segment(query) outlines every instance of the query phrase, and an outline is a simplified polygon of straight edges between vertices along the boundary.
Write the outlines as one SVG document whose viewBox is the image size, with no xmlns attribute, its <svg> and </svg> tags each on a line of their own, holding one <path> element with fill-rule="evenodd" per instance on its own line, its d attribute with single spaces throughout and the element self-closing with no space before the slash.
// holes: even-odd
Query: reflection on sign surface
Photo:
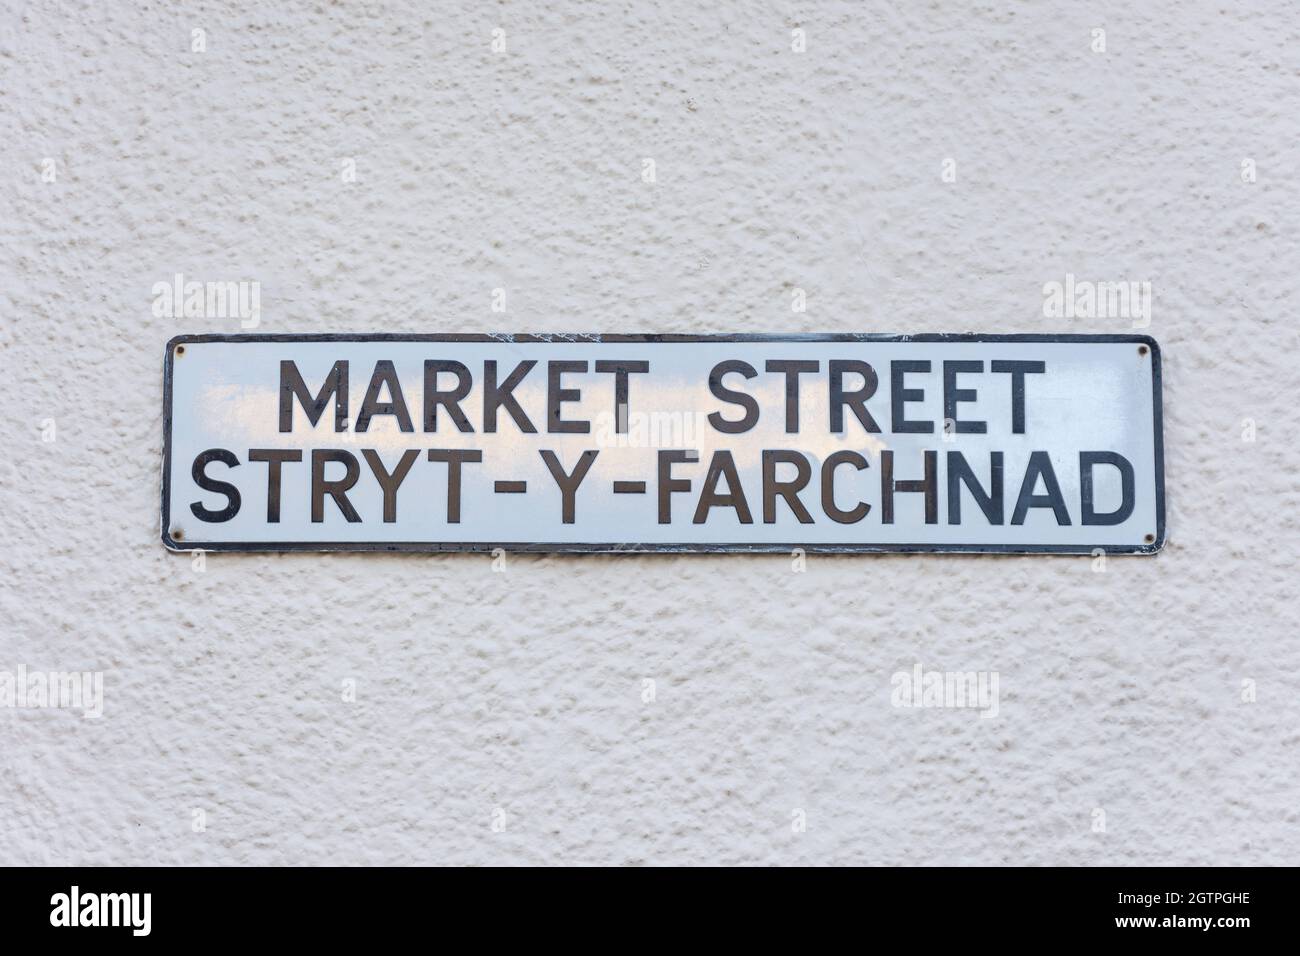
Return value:
<svg viewBox="0 0 1300 956">
<path fill-rule="evenodd" d="M 1143 336 L 253 336 L 180 336 L 168 344 L 163 502 L 164 542 L 179 549 L 308 550 L 754 550 L 1151 552 L 1163 544 L 1163 497 L 1158 348 Z"/>
</svg>

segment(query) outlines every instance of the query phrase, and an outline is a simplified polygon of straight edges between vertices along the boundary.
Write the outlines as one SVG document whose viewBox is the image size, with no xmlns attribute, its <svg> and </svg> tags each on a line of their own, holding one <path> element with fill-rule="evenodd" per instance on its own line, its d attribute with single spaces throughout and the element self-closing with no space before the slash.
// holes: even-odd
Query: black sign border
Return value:
<svg viewBox="0 0 1300 956">
<path fill-rule="evenodd" d="M 515 553 L 640 553 L 708 554 L 727 553 L 789 553 L 798 548 L 806 553 L 839 554 L 922 553 L 947 554 L 1155 554 L 1165 544 L 1165 501 L 1161 350 L 1153 337 L 1137 334 L 1033 334 L 928 333 L 906 334 L 847 333 L 742 333 L 738 334 L 468 333 L 442 334 L 400 333 L 279 333 L 213 334 L 180 334 L 168 340 L 164 362 L 163 429 L 161 504 L 161 541 L 173 552 L 383 552 L 406 553 L 484 553 L 499 549 Z M 540 543 L 518 542 L 476 543 L 454 542 L 178 542 L 170 536 L 170 498 L 173 366 L 175 350 L 178 345 L 207 342 L 428 342 L 577 343 L 695 343 L 720 342 L 802 343 L 831 342 L 922 342 L 1111 343 L 1149 346 L 1152 365 L 1154 448 L 1156 488 L 1156 539 L 1153 543 L 1137 545 L 1053 545 L 752 543 L 710 544 L 684 543 Z"/>
</svg>

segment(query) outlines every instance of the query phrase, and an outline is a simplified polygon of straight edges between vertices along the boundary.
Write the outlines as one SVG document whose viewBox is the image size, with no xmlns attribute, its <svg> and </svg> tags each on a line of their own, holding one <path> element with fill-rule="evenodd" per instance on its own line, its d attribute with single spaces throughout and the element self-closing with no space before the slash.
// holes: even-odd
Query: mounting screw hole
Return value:
<svg viewBox="0 0 1300 956">
<path fill-rule="evenodd" d="M 181 529 L 174 529 L 171 533 L 172 539 L 178 541 L 183 540 L 184 534 Z"/>
<path fill-rule="evenodd" d="M 1145 344 L 1138 347 L 1138 353 L 1143 356 L 1147 355 L 1149 351 L 1149 347 Z"/>
<path fill-rule="evenodd" d="M 185 351 L 185 347 L 182 345 L 178 345 L 176 348 L 176 355 L 179 356 L 184 355 Z"/>
<path fill-rule="evenodd" d="M 1145 543 L 1150 544 L 1154 543 L 1156 539 L 1155 535 L 1149 533 L 1144 536 Z"/>
</svg>

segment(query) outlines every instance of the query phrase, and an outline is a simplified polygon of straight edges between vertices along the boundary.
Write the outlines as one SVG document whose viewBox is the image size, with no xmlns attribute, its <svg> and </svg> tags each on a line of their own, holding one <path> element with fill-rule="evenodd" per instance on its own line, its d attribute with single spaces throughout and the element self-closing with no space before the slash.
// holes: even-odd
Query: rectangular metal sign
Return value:
<svg viewBox="0 0 1300 956">
<path fill-rule="evenodd" d="M 161 526 L 165 545 L 176 550 L 609 551 L 789 552 L 1155 552 L 1164 540 L 1160 355 L 1154 339 L 1136 335 L 249 335 L 180 335 L 167 344 Z"/>
</svg>

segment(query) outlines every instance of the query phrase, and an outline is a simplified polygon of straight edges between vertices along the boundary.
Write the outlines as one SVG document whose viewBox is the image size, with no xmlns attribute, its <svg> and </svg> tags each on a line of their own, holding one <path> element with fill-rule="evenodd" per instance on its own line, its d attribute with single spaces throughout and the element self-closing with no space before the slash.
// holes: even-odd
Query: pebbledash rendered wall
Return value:
<svg viewBox="0 0 1300 956">
<path fill-rule="evenodd" d="M 1281 864 L 1300 860 L 1300 641 L 1297 633 L 1300 80 L 1292 3 L 835 3 L 557 3 L 135 4 L 39 1 L 8 4 L 0 27 L 1 419 L 0 672 L 101 671 L 103 717 L 63 707 L 0 707 L 0 861 L 7 864 L 732 863 Z M 258 331 L 938 332 L 1149 332 L 1163 347 L 1168 546 L 1156 557 L 808 556 L 636 556 L 457 556 L 168 554 L 158 539 L 163 344 L 178 332 L 240 332 L 238 316 L 171 317 L 152 291 L 175 278 L 258 283 Z M 998 711 L 895 707 L 895 674 L 923 670 L 996 672 Z M 1050 289 L 1069 282 L 1138 282 L 1128 315 L 1060 313 Z"/>
</svg>

